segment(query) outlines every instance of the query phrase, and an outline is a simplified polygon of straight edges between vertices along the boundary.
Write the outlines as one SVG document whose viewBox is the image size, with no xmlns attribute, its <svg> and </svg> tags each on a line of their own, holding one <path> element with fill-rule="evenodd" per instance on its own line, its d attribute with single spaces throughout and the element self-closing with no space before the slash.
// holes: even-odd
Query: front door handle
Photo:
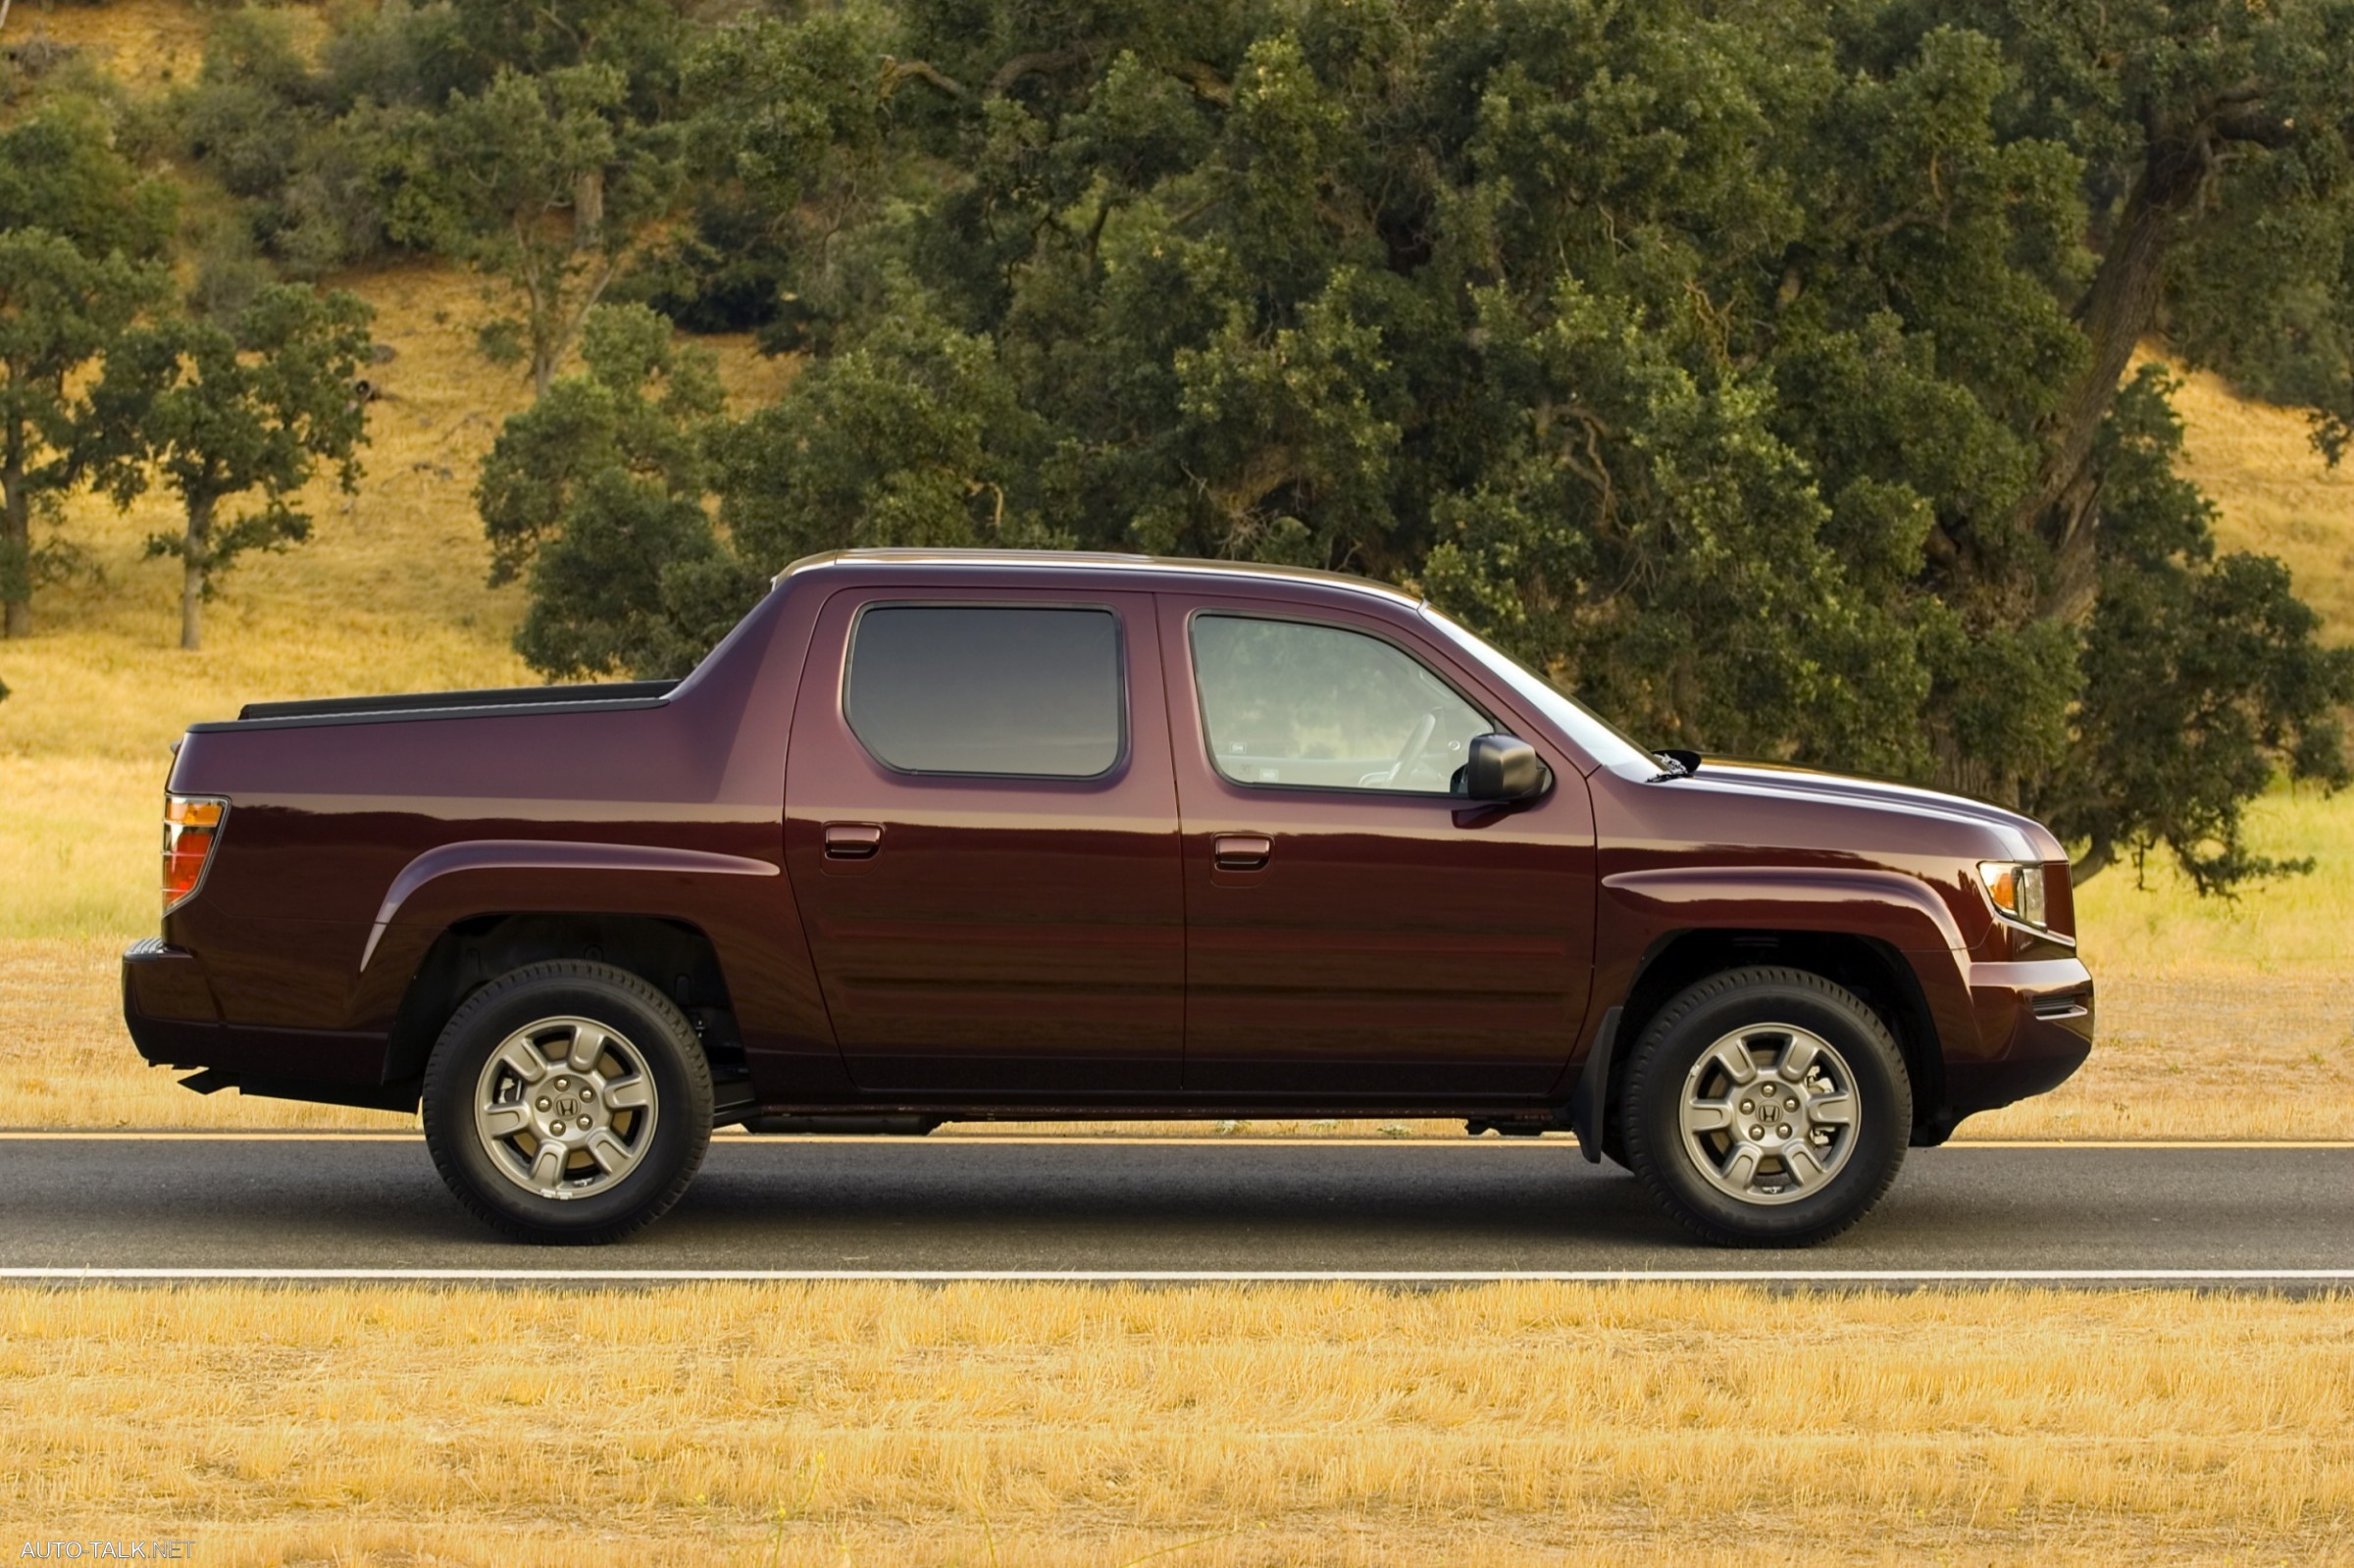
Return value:
<svg viewBox="0 0 2354 1568">
<path fill-rule="evenodd" d="M 1245 872 L 1263 870 L 1269 862 L 1272 846 L 1269 838 L 1262 835 L 1235 835 L 1217 836 L 1213 842 L 1213 864 L 1216 870 Z"/>
<path fill-rule="evenodd" d="M 825 825 L 823 832 L 824 854 L 827 858 L 849 860 L 870 859 L 878 853 L 883 833 L 881 826 L 868 824 L 838 823 Z"/>
</svg>

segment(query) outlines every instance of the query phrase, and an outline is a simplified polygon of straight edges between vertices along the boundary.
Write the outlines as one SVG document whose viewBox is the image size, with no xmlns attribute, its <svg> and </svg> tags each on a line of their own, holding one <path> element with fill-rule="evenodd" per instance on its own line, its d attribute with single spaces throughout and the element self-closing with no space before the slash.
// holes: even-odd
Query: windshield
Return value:
<svg viewBox="0 0 2354 1568">
<path fill-rule="evenodd" d="M 1566 737 L 1606 767 L 1634 766 L 1656 771 L 1659 765 L 1653 753 L 1560 690 L 1549 680 L 1497 649 L 1426 603 L 1420 608 L 1426 620 L 1458 649 L 1560 728 Z"/>
</svg>

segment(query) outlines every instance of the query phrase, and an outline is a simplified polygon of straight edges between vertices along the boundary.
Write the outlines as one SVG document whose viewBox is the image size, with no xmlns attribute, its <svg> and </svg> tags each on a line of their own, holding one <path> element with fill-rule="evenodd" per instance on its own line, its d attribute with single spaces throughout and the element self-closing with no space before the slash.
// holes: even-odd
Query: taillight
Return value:
<svg viewBox="0 0 2354 1568">
<path fill-rule="evenodd" d="M 226 817 L 229 802 L 224 798 L 168 794 L 166 800 L 163 851 L 163 889 L 164 911 L 168 913 L 194 892 Z"/>
</svg>

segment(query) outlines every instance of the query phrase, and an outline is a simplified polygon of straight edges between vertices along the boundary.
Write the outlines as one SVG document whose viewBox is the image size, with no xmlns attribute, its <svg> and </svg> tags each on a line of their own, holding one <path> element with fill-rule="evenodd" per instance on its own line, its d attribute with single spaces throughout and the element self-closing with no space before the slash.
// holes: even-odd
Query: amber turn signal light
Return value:
<svg viewBox="0 0 2354 1568">
<path fill-rule="evenodd" d="M 229 802 L 224 798 L 168 794 L 166 800 L 163 846 L 163 908 L 167 914 L 193 893 L 200 881 L 208 857 L 227 815 Z"/>
<path fill-rule="evenodd" d="M 1980 862 L 1978 868 L 1981 880 L 1993 903 L 2003 913 L 2022 923 L 2039 929 L 2047 927 L 2047 906 L 2045 869 L 2041 864 L 2030 862 Z"/>
</svg>

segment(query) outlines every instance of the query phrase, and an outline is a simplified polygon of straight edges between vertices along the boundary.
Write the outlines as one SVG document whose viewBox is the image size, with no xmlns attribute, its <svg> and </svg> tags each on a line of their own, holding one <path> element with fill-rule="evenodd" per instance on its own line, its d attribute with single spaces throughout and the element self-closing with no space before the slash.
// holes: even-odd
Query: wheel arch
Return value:
<svg viewBox="0 0 2354 1568">
<path fill-rule="evenodd" d="M 1631 1052 L 1659 1012 L 1693 984 L 1728 970 L 1766 964 L 1811 972 L 1855 993 L 1886 1025 L 1897 1041 L 1914 1092 L 1914 1144 L 1942 1141 L 1933 1119 L 1944 1101 L 1943 1060 L 1933 1015 L 1918 975 L 1904 953 L 1885 939 L 1858 933 L 1732 928 L 1691 928 L 1661 935 L 1645 949 L 1623 1001 L 1606 1059 L 1590 1078 L 1601 1149 L 1618 1156 L 1615 1119 L 1618 1089 Z"/>
<path fill-rule="evenodd" d="M 451 923 L 435 935 L 401 995 L 388 1043 L 386 1076 L 391 1082 L 421 1078 L 428 1058 L 448 1020 L 481 986 L 528 963 L 573 957 L 610 964 L 641 979 L 678 1005 L 692 1026 L 717 1080 L 741 1077 L 743 1057 L 733 1002 L 716 944 L 698 925 L 679 918 L 620 912 L 516 911 L 476 915 Z"/>
</svg>

